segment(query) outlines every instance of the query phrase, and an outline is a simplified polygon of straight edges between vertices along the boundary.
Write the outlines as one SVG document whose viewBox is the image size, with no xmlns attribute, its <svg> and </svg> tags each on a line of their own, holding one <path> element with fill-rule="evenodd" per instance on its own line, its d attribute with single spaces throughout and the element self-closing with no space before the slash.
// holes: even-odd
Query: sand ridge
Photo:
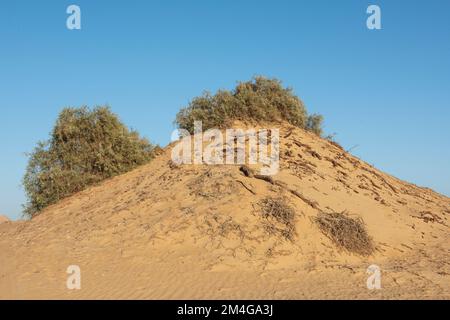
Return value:
<svg viewBox="0 0 450 320">
<path fill-rule="evenodd" d="M 5 215 L 0 215 L 0 224 L 5 222 L 9 222 L 9 221 L 8 217 L 4 216 Z"/>
</svg>

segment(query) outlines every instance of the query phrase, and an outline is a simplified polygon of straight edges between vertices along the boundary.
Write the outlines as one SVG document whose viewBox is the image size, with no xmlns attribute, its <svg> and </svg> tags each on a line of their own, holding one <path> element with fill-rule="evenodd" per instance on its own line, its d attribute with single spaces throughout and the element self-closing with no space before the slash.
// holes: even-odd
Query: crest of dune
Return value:
<svg viewBox="0 0 450 320">
<path fill-rule="evenodd" d="M 6 216 L 2 215 L 0 215 L 0 223 L 8 222 L 9 220 Z"/>
</svg>

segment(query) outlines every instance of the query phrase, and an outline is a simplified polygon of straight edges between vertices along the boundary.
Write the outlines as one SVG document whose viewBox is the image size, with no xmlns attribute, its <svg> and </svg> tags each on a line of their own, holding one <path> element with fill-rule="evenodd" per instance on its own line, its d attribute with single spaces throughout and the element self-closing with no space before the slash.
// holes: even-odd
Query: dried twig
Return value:
<svg viewBox="0 0 450 320">
<path fill-rule="evenodd" d="M 254 195 L 256 195 L 256 193 L 249 187 L 243 182 L 239 180 L 236 181 L 238 182 L 246 189 Z"/>
</svg>

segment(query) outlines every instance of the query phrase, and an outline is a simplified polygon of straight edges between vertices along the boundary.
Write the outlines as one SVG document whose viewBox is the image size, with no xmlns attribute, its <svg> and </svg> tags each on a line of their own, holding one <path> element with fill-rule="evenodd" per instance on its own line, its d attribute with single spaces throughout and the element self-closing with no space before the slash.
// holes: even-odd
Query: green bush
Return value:
<svg viewBox="0 0 450 320">
<path fill-rule="evenodd" d="M 97 107 L 91 110 L 86 107 L 80 108 L 64 108 L 58 118 L 48 141 L 40 142 L 29 156 L 29 160 L 23 182 L 27 197 L 27 203 L 24 207 L 25 214 L 31 217 L 44 208 L 68 196 L 115 175 L 123 173 L 149 161 L 153 158 L 154 146 L 145 139 L 139 137 L 138 132 L 129 130 L 108 107 Z"/>
<path fill-rule="evenodd" d="M 308 117 L 306 127 L 307 130 L 311 131 L 316 134 L 320 136 L 321 136 L 323 132 L 322 131 L 323 116 L 322 115 L 314 114 L 309 116 Z"/>
<path fill-rule="evenodd" d="M 214 96 L 207 92 L 201 96 L 193 99 L 188 106 L 180 110 L 176 117 L 175 122 L 179 128 L 188 130 L 192 134 L 194 130 L 194 121 L 202 121 L 204 130 L 212 128 L 223 128 L 229 126 L 233 120 L 274 121 L 279 121 L 284 120 L 298 127 L 309 130 L 319 135 L 322 133 L 321 127 L 322 121 L 322 116 L 318 115 L 314 115 L 308 116 L 303 103 L 296 95 L 294 95 L 291 88 L 284 88 L 279 80 L 275 79 L 270 79 L 260 76 L 246 82 L 240 82 L 233 91 L 219 90 Z"/>
</svg>

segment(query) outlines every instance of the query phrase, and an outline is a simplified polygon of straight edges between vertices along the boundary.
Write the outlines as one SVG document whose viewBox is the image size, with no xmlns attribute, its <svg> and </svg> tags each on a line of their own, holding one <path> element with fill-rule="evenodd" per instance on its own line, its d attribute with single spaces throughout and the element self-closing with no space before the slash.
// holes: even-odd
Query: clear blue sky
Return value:
<svg viewBox="0 0 450 320">
<path fill-rule="evenodd" d="M 122 1 L 78 0 L 32 1 L 16 0 L 0 3 L 0 132 L 1 136 L 0 173 L 0 213 L 16 219 L 21 215 L 21 205 L 25 200 L 20 184 L 27 160 L 23 153 L 31 151 L 36 142 L 47 138 L 58 112 L 65 106 L 72 106 L 109 104 L 124 122 L 155 142 L 164 145 L 169 141 L 176 112 L 204 90 L 231 89 L 238 80 L 246 80 L 257 74 L 276 77 L 295 89 L 310 111 L 323 113 L 326 133 L 337 133 L 336 138 L 346 149 L 358 144 L 353 153 L 379 168 L 401 178 L 450 195 L 450 1 L 367 1 L 357 0 L 327 1 L 196 0 L 184 1 Z M 69 31 L 66 27 L 66 7 L 71 4 L 80 5 L 82 14 L 82 30 Z M 366 10 L 369 4 L 378 4 L 382 11 L 382 30 L 371 31 L 366 28 Z"/>
</svg>

